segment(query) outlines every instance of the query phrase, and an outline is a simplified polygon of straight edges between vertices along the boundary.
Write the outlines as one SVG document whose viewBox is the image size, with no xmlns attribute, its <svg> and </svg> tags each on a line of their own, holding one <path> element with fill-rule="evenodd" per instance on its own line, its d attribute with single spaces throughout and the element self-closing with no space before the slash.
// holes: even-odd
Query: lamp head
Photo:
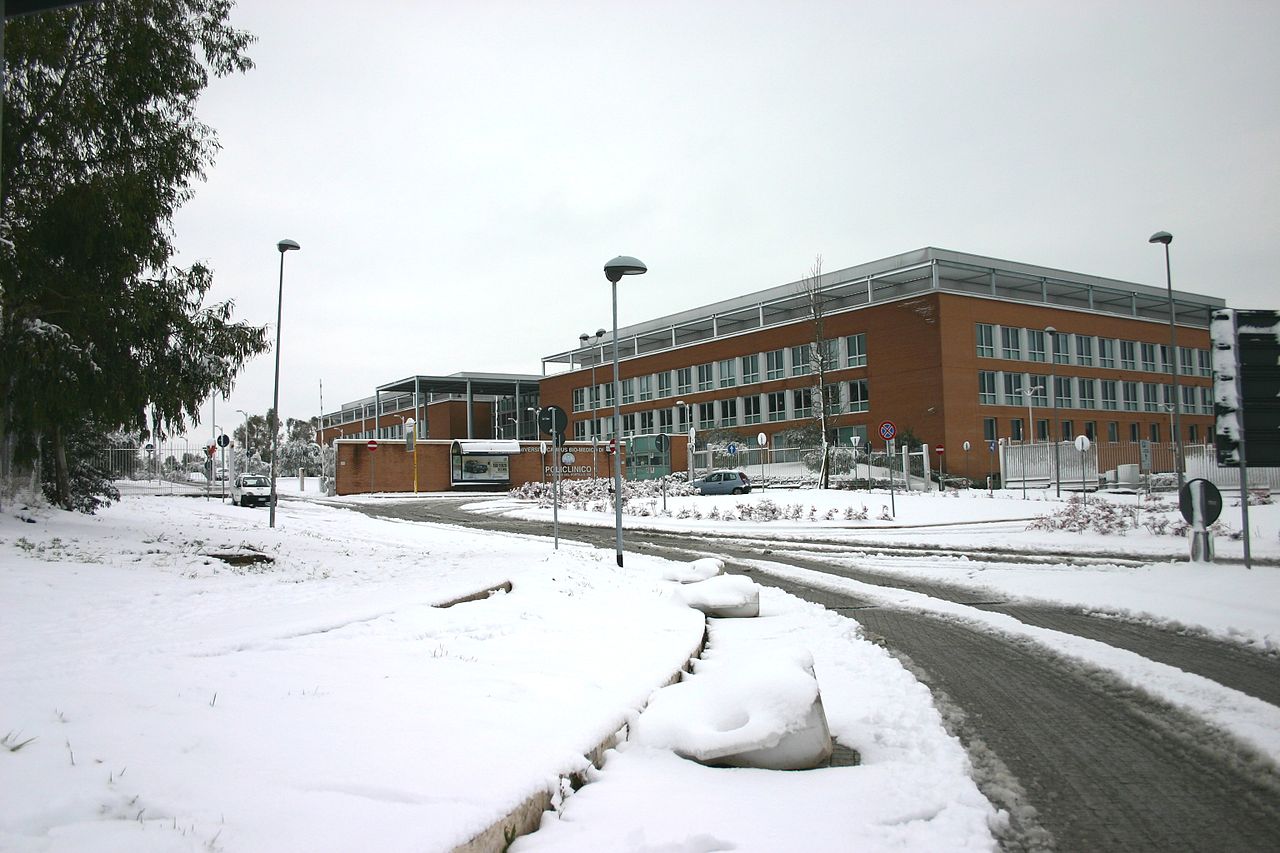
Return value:
<svg viewBox="0 0 1280 853">
<path fill-rule="evenodd" d="M 604 337 L 606 333 L 606 329 L 601 328 L 596 331 L 595 336 L 598 339 Z"/>
<path fill-rule="evenodd" d="M 619 255 L 604 265 L 604 271 L 608 280 L 615 283 L 622 277 L 626 275 L 637 275 L 647 272 L 647 266 L 641 261 L 635 257 Z"/>
<path fill-rule="evenodd" d="M 1173 236 L 1168 232 L 1164 231 L 1160 231 L 1153 234 L 1149 239 L 1149 243 L 1161 243 L 1166 245 L 1166 246 L 1172 242 Z"/>
<path fill-rule="evenodd" d="M 580 344 L 585 346 L 590 337 L 587 333 L 582 333 L 579 337 Z"/>
<path fill-rule="evenodd" d="M 282 254 L 291 250 L 300 250 L 300 245 L 295 241 L 287 238 L 278 242 L 277 247 Z"/>
</svg>

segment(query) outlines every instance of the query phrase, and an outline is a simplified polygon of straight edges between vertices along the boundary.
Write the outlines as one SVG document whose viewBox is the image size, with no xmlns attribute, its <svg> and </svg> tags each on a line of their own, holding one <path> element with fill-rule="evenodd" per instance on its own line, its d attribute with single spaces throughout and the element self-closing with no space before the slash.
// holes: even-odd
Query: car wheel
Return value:
<svg viewBox="0 0 1280 853">
<path fill-rule="evenodd" d="M 735 487 L 732 491 L 733 496 L 734 495 L 740 495 L 744 492 L 743 491 L 740 487 Z"/>
<path fill-rule="evenodd" d="M 231 504 L 234 506 L 238 506 L 239 502 L 237 498 L 233 495 L 231 497 Z"/>
</svg>

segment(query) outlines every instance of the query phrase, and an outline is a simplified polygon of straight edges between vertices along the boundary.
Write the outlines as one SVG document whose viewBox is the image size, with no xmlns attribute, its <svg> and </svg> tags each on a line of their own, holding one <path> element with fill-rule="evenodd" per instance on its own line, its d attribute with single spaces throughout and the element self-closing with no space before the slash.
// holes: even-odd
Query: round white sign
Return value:
<svg viewBox="0 0 1280 853">
<path fill-rule="evenodd" d="M 571 452 L 566 451 L 561 458 L 562 463 L 566 465 L 570 465 L 574 463 L 576 459 L 575 455 Z"/>
<path fill-rule="evenodd" d="M 767 443 L 767 437 L 765 433 L 761 432 L 757 436 L 757 442 L 760 447 L 765 447 Z"/>
<path fill-rule="evenodd" d="M 1088 437 L 1084 435 L 1078 435 L 1075 440 L 1075 447 L 1082 453 L 1087 452 L 1091 445 L 1091 443 Z"/>
</svg>

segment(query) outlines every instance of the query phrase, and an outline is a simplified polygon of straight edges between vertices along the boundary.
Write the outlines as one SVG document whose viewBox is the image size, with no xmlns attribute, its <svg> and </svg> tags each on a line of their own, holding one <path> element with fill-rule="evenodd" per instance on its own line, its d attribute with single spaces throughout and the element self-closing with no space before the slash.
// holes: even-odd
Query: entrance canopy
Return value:
<svg viewBox="0 0 1280 853">
<path fill-rule="evenodd" d="M 451 452 L 458 455 L 477 455 L 520 454 L 521 450 L 519 442 L 515 440 L 464 440 L 460 439 L 453 441 Z"/>
</svg>

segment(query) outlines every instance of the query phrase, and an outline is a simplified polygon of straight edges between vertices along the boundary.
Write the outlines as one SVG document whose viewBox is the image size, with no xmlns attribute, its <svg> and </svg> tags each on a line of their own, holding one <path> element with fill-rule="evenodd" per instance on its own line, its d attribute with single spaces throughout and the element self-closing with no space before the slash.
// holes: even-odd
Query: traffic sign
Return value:
<svg viewBox="0 0 1280 853">
<path fill-rule="evenodd" d="M 1189 524 L 1203 526 L 1211 525 L 1219 518 L 1223 504 L 1221 493 L 1213 483 L 1200 477 L 1186 482 L 1179 492 L 1179 509 L 1185 521 Z"/>
<path fill-rule="evenodd" d="M 1091 445 L 1091 443 L 1088 437 L 1084 435 L 1079 435 L 1075 438 L 1074 442 L 1076 449 L 1082 453 L 1087 452 Z"/>
<path fill-rule="evenodd" d="M 206 447 L 206 451 L 207 455 L 211 458 L 213 457 L 216 451 L 216 445 L 211 441 Z"/>
<path fill-rule="evenodd" d="M 765 433 L 761 432 L 757 436 L 757 443 L 759 447 L 765 447 L 767 443 L 767 437 Z"/>
<path fill-rule="evenodd" d="M 224 433 L 218 436 L 216 440 L 218 447 L 225 448 L 229 446 L 231 442 L 229 436 Z"/>
<path fill-rule="evenodd" d="M 994 452 L 996 447 L 996 442 L 997 441 L 993 440 L 988 441 L 988 446 L 989 452 Z"/>
<path fill-rule="evenodd" d="M 726 448 L 727 452 L 731 455 L 737 455 L 737 444 L 731 443 Z"/>
<path fill-rule="evenodd" d="M 367 443 L 367 449 L 371 452 L 375 452 L 378 448 L 378 442 L 374 439 L 370 439 Z"/>
<path fill-rule="evenodd" d="M 945 450 L 944 445 L 938 444 L 940 445 L 935 445 L 934 450 L 935 453 L 940 456 L 944 454 Z"/>
<path fill-rule="evenodd" d="M 147 453 L 153 453 L 155 450 L 155 445 L 149 441 L 144 448 Z"/>
<path fill-rule="evenodd" d="M 542 432 L 554 435 L 563 435 L 568 423 L 567 413 L 560 407 L 552 405 L 542 409 L 538 417 L 539 426 Z"/>
<path fill-rule="evenodd" d="M 670 447 L 670 438 L 665 434 L 659 434 L 655 436 L 655 447 L 658 452 L 667 452 Z"/>
<path fill-rule="evenodd" d="M 890 421 L 883 421 L 879 428 L 879 433 L 881 437 L 887 441 L 894 439 L 896 435 L 896 426 Z"/>
<path fill-rule="evenodd" d="M 606 453 L 612 454 L 617 452 L 617 439 L 610 439 L 606 449 Z"/>
</svg>

